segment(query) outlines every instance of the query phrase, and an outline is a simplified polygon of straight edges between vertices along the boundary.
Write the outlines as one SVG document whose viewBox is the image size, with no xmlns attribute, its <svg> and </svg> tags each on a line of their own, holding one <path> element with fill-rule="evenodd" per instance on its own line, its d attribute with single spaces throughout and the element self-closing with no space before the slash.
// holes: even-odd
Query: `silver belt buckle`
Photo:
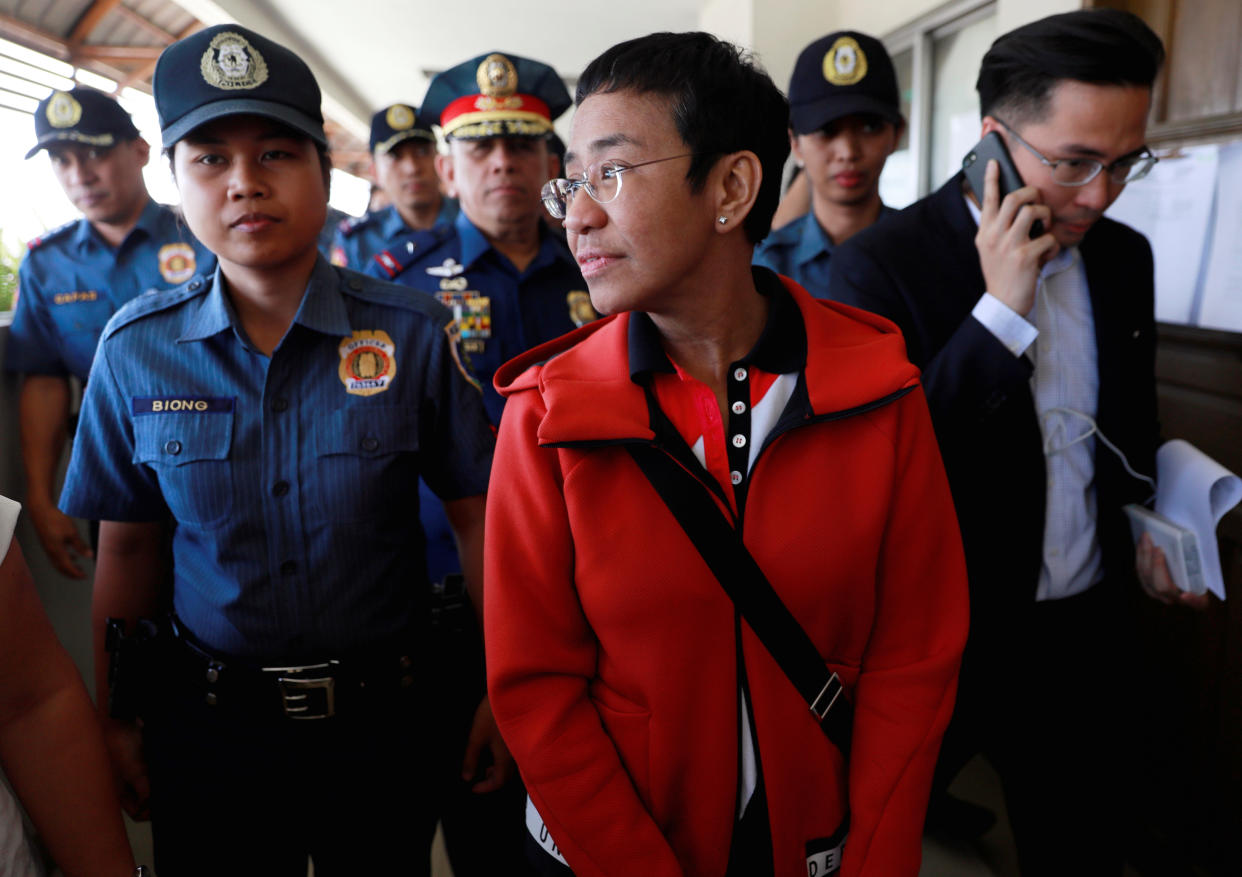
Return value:
<svg viewBox="0 0 1242 877">
<path fill-rule="evenodd" d="M 833 706 L 843 690 L 843 685 L 834 671 L 810 706 L 811 711 L 821 723 Z"/>
<path fill-rule="evenodd" d="M 332 675 L 318 676 L 302 675 L 317 671 L 321 672 L 332 669 L 336 662 L 319 664 L 297 667 L 263 668 L 264 672 L 295 675 L 278 675 L 276 681 L 280 693 L 284 715 L 293 720 L 315 720 L 335 716 L 335 679 Z"/>
</svg>

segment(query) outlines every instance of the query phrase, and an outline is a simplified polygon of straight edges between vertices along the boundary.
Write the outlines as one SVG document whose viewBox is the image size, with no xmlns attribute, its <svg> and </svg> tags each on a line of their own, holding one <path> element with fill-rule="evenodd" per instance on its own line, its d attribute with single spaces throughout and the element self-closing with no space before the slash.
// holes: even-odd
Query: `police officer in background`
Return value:
<svg viewBox="0 0 1242 877">
<path fill-rule="evenodd" d="M 363 271 L 376 254 L 387 248 L 394 240 L 415 230 L 429 229 L 438 224 L 451 222 L 458 212 L 456 202 L 443 197 L 436 168 L 436 139 L 429 123 L 422 119 L 415 108 L 404 104 L 394 104 L 373 114 L 370 128 L 370 147 L 376 184 L 389 201 L 388 206 L 342 222 L 337 226 L 331 258 L 335 264 Z"/>
<path fill-rule="evenodd" d="M 794 157 L 809 181 L 810 210 L 801 218 L 773 231 L 756 250 L 753 262 L 792 278 L 818 298 L 828 297 L 828 264 L 835 246 L 894 211 L 882 204 L 878 183 L 888 156 L 894 152 L 905 129 L 894 66 L 882 43 L 867 34 L 843 30 L 822 37 L 805 48 L 797 60 L 789 88 L 790 112 L 790 141 Z"/>
<path fill-rule="evenodd" d="M 85 576 L 75 556 L 91 556 L 72 519 L 57 509 L 53 483 L 70 424 L 70 376 L 86 381 L 99 336 L 107 320 L 124 303 L 147 289 L 173 287 L 213 265 L 214 258 L 196 241 L 171 208 L 155 203 L 147 192 L 142 173 L 151 152 L 126 111 L 111 96 L 80 85 L 69 91 L 53 91 L 35 110 L 36 143 L 26 158 L 46 149 L 59 184 L 84 216 L 31 241 L 19 271 L 19 291 L 6 354 L 6 369 L 25 374 L 20 394 L 20 429 L 27 486 L 26 503 L 32 522 L 53 565 L 63 574 L 79 579 Z"/>
<path fill-rule="evenodd" d="M 405 236 L 376 257 L 367 272 L 417 288 L 453 309 L 461 327 L 462 345 L 484 389 L 484 400 L 492 423 L 499 423 L 503 402 L 492 386 L 493 373 L 508 359 L 597 317 L 577 265 L 561 238 L 544 223 L 540 191 L 545 182 L 559 173 L 559 163 L 548 148 L 554 122 L 572 102 L 557 72 L 545 63 L 494 51 L 462 63 L 434 77 L 422 106 L 426 118 L 438 120 L 450 152 L 437 158 L 437 168 L 450 194 L 459 198 L 461 211 L 453 224 Z M 478 857 L 489 854 L 494 861 L 522 862 L 522 792 L 519 782 L 484 801 L 456 776 L 448 776 L 447 810 L 442 814 L 449 854 L 456 874 L 481 873 L 488 865 Z M 472 685 L 475 702 L 483 681 L 479 649 L 470 641 L 474 657 L 460 659 L 461 677 L 445 681 L 442 729 L 446 750 L 461 749 L 468 724 Z M 451 533 L 439 505 L 423 484 L 421 489 L 422 521 L 427 536 L 429 573 L 432 581 L 450 581 L 461 568 Z"/>
</svg>

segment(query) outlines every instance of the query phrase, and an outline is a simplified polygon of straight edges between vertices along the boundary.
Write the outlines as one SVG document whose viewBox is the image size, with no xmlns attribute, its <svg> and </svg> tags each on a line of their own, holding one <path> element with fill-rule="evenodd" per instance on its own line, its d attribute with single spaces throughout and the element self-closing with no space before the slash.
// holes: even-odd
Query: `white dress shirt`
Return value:
<svg viewBox="0 0 1242 877">
<path fill-rule="evenodd" d="M 1078 248 L 1073 246 L 1045 264 L 1037 281 L 1034 310 L 1025 318 L 986 291 L 971 313 L 1017 357 L 1027 353 L 1035 364 L 1031 387 L 1043 437 L 1046 471 L 1046 504 L 1042 562 L 1036 593 L 1036 600 L 1060 599 L 1084 592 L 1103 577 L 1102 558 L 1097 533 L 1097 499 L 1094 479 L 1095 423 L 1098 401 L 1098 367 L 1093 318 L 1085 270 Z M 966 199 L 977 224 L 979 208 Z"/>
</svg>

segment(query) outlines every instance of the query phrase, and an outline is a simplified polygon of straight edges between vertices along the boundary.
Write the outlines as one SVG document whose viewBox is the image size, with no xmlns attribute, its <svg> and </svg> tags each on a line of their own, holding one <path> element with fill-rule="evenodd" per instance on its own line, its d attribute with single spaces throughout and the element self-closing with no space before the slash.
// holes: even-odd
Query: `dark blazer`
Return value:
<svg viewBox="0 0 1242 877">
<path fill-rule="evenodd" d="M 882 314 L 897 323 L 905 335 L 909 358 L 923 370 L 923 381 L 961 525 L 970 576 L 973 619 L 997 617 L 1032 603 L 1040 569 L 1045 508 L 1045 470 L 1040 431 L 1029 381 L 1034 367 L 1026 356 L 1014 357 L 970 312 L 986 289 L 973 239 L 978 228 L 964 202 L 959 174 L 936 192 L 843 243 L 831 262 L 831 297 Z M 1124 225 L 1102 218 L 1079 245 L 1088 279 L 1098 352 L 1099 385 L 1098 422 L 1101 431 L 1125 452 L 1133 468 L 1152 477 L 1158 433 L 1154 380 L 1155 335 L 1152 255 L 1146 238 Z M 1097 440 L 1095 460 L 1099 533 L 1107 586 L 1116 588 L 1133 577 L 1133 547 L 1122 505 L 1149 497 L 1150 486 L 1126 474 L 1119 460 Z M 1005 637 L 1005 625 L 989 623 L 981 635 Z"/>
</svg>

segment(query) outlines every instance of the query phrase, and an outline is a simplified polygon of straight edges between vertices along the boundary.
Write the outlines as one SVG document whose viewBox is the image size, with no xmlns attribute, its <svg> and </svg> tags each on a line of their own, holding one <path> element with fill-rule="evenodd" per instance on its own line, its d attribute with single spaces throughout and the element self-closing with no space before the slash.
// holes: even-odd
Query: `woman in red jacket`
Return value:
<svg viewBox="0 0 1242 877">
<path fill-rule="evenodd" d="M 580 80 L 565 178 L 544 187 L 545 204 L 564 224 L 596 309 L 611 316 L 503 366 L 495 381 L 508 400 L 491 479 L 487 525 L 485 616 L 492 704 L 531 793 L 527 824 L 545 862 L 582 876 L 917 874 L 924 808 L 939 740 L 950 714 L 967 623 L 965 575 L 955 516 L 918 378 L 895 328 L 880 317 L 812 298 L 793 282 L 750 265 L 753 246 L 767 232 L 787 151 L 788 105 L 769 79 L 735 48 L 704 34 L 656 34 L 615 46 L 590 64 Z M 831 737 L 770 650 L 784 644 L 757 636 L 629 449 L 651 449 L 685 481 L 671 493 L 709 503 L 698 519 L 723 515 L 811 643 L 812 673 L 836 674 L 845 691 L 826 713 L 825 728 L 854 712 Z M 820 713 L 836 691 L 832 682 L 815 706 Z"/>
</svg>

